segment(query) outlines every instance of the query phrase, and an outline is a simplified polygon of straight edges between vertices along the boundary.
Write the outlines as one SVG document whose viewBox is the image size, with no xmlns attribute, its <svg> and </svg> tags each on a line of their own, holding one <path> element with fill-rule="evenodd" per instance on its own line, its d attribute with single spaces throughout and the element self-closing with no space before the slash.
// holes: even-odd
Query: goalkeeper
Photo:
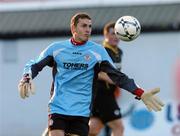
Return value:
<svg viewBox="0 0 180 136">
<path fill-rule="evenodd" d="M 49 120 L 48 124 L 50 136 L 64 136 L 65 133 L 69 133 L 75 136 L 87 136 L 88 134 L 89 128 L 88 124 L 90 115 L 90 108 L 92 100 L 92 89 L 93 79 L 97 78 L 98 72 L 101 79 L 107 80 L 112 83 L 128 91 L 139 99 L 141 99 L 149 110 L 160 111 L 163 105 L 161 101 L 156 98 L 155 94 L 159 92 L 159 89 L 154 89 L 149 91 L 145 91 L 137 86 L 133 79 L 129 78 L 128 76 L 123 73 L 116 70 L 112 61 L 105 49 L 100 45 L 96 43 L 89 40 L 91 34 L 92 26 L 92 21 L 89 15 L 85 13 L 78 13 L 72 17 L 71 22 L 71 26 L 72 38 L 70 39 L 53 43 L 49 46 L 41 53 L 37 59 L 28 63 L 27 64 L 24 69 L 23 76 L 18 86 L 20 94 L 20 96 L 24 99 L 30 95 L 30 92 L 34 93 L 33 81 L 32 81 L 45 66 L 53 66 L 53 85 L 52 83 L 53 94 L 49 102 Z"/>
</svg>

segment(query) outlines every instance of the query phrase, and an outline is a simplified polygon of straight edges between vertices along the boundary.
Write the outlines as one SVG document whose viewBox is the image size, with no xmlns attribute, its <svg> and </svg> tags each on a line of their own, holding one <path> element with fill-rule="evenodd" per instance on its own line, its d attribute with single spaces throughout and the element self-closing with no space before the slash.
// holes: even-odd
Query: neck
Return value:
<svg viewBox="0 0 180 136">
<path fill-rule="evenodd" d="M 113 52 L 117 54 L 118 52 L 118 47 L 117 46 L 113 46 L 111 45 L 106 41 L 103 42 L 104 47 L 111 49 Z"/>
</svg>

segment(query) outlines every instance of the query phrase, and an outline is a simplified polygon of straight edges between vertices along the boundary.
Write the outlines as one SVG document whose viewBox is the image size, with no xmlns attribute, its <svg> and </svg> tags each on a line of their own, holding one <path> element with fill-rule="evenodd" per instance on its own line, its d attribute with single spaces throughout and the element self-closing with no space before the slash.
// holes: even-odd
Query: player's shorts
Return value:
<svg viewBox="0 0 180 136">
<path fill-rule="evenodd" d="M 71 116 L 58 114 L 54 113 L 56 114 L 50 114 L 49 116 L 48 123 L 48 127 L 50 131 L 53 130 L 58 129 L 63 130 L 66 132 L 64 133 L 76 134 L 80 136 L 88 136 L 89 128 L 88 124 L 89 120 L 89 118 L 87 117 L 75 116 Z"/>
<path fill-rule="evenodd" d="M 101 96 L 96 97 L 96 99 L 94 101 L 92 111 L 92 115 L 90 116 L 95 117 L 96 117 L 100 119 L 101 119 L 101 120 L 105 125 L 108 122 L 118 119 L 122 117 L 120 110 L 120 109 L 116 100 L 113 94 L 103 94 L 102 92 Z"/>
</svg>

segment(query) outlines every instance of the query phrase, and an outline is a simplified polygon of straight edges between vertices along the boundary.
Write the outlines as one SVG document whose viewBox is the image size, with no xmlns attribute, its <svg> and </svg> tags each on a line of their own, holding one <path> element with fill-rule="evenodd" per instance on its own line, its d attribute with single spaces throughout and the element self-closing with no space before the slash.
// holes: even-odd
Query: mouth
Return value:
<svg viewBox="0 0 180 136">
<path fill-rule="evenodd" d="M 83 36 L 89 37 L 90 35 L 91 34 L 86 34 Z"/>
<path fill-rule="evenodd" d="M 119 42 L 119 39 L 116 38 L 112 40 L 115 42 Z"/>
</svg>

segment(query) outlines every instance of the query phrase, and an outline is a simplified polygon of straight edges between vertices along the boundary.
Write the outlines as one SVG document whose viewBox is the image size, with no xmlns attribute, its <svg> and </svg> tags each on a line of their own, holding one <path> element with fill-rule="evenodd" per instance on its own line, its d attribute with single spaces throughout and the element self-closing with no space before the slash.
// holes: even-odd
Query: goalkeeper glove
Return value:
<svg viewBox="0 0 180 136">
<path fill-rule="evenodd" d="M 30 93 L 33 94 L 35 93 L 34 88 L 33 81 L 32 83 L 32 78 L 30 74 L 25 74 L 20 81 L 20 82 L 18 86 L 18 88 L 21 98 L 26 99 L 24 98 L 29 97 Z"/>
<path fill-rule="evenodd" d="M 139 89 L 135 90 L 135 94 L 141 94 L 141 95 L 139 98 L 138 96 L 135 98 L 141 99 L 146 106 L 149 111 L 152 111 L 153 110 L 157 112 L 157 111 L 161 111 L 163 106 L 164 106 L 163 102 L 157 97 L 154 95 L 160 92 L 160 88 L 156 88 L 146 92 L 145 93 L 142 89 L 138 88 Z"/>
</svg>

